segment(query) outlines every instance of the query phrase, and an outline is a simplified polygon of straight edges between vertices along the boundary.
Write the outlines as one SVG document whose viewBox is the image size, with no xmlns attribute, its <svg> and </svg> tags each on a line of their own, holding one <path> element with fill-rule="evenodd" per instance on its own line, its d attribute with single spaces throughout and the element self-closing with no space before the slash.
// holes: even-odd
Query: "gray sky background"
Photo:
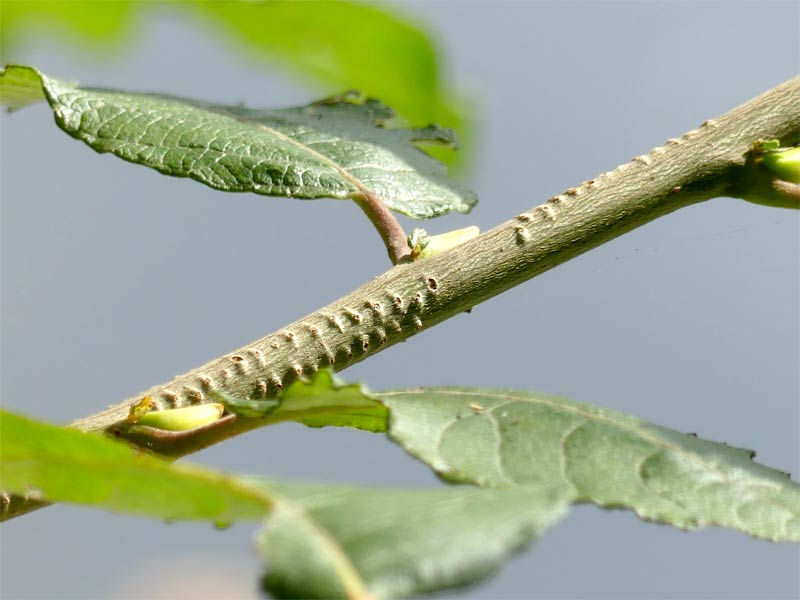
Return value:
<svg viewBox="0 0 800 600">
<path fill-rule="evenodd" d="M 215 192 L 192 181 L 170 178 L 93 151 L 58 131 L 45 105 L 2 118 L 2 402 L 7 408 L 58 423 L 87 415 L 283 326 L 353 289 L 389 266 L 377 236 L 355 206 L 337 201 L 300 202 Z M 757 450 L 760 463 L 799 473 L 800 237 L 798 213 L 719 199 L 662 218 L 344 372 L 344 377 L 378 390 L 445 383 L 546 391 L 624 411 L 661 425 Z M 399 5 L 426 25 L 440 43 L 447 77 L 475 102 L 481 120 L 466 181 L 480 193 L 480 203 L 472 215 L 447 217 L 427 224 L 435 233 L 476 223 L 483 230 L 689 130 L 799 72 L 800 9 L 797 3 L 440 3 Z M 798 546 L 768 544 L 732 531 L 712 529 L 689 533 L 640 521 L 630 513 L 581 506 L 485 585 L 451 597 L 791 598 L 800 595 Z M 204 524 L 166 524 L 60 505 L 1 526 L 3 598 L 132 597 L 255 597 L 259 562 L 251 546 L 252 523 L 219 532 Z M 150 13 L 139 35 L 117 56 L 101 57 L 33 35 L 13 57 L 55 76 L 106 87 L 164 92 L 219 102 L 274 107 L 306 102 L 333 90 L 311 86 L 243 56 L 201 26 L 166 11 Z M 438 485 L 428 470 L 381 437 L 361 432 L 283 425 L 255 432 L 191 457 L 192 462 L 240 472 L 323 481 L 406 486 Z"/>
</svg>

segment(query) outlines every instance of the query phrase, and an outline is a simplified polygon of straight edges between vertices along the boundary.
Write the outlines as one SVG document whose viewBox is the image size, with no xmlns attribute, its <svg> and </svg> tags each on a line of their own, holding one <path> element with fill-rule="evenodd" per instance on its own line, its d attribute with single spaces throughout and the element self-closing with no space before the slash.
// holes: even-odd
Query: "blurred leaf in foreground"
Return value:
<svg viewBox="0 0 800 600">
<path fill-rule="evenodd" d="M 261 491 L 246 486 L 227 476 L 184 465 L 173 465 L 128 446 L 101 436 L 41 423 L 0 410 L 0 490 L 22 494 L 38 493 L 46 500 L 68 502 L 98 507 L 117 512 L 168 519 L 209 520 L 222 523 L 263 518 L 271 504 L 271 499 Z"/>
<path fill-rule="evenodd" d="M 380 98 L 396 109 L 400 115 L 415 125 L 439 124 L 456 129 L 466 138 L 467 119 L 457 97 L 446 89 L 441 76 L 438 54 L 429 34 L 411 18 L 402 16 L 401 10 L 354 2 L 327 2 L 225 1 L 142 2 L 95 0 L 49 1 L 3 0 L 0 22 L 0 50 L 6 62 L 15 61 L 15 48 L 33 33 L 44 33 L 49 38 L 64 38 L 107 56 L 110 50 L 120 50 L 122 40 L 129 40 L 148 15 L 169 12 L 196 19 L 203 24 L 205 30 L 221 34 L 250 61 L 260 59 L 324 84 L 326 90 L 360 89 L 367 95 Z"/>
<path fill-rule="evenodd" d="M 521 549 L 564 514 L 571 498 L 558 488 L 515 488 L 499 490 L 462 486 L 426 490 L 374 489 L 313 484 L 268 482 L 246 477 L 235 477 L 184 465 L 171 464 L 101 436 L 38 423 L 7 412 L 0 412 L 1 489 L 21 493 L 37 491 L 47 500 L 72 502 L 119 512 L 165 519 L 207 519 L 221 525 L 236 521 L 267 517 L 257 541 L 267 563 L 266 588 L 279 597 L 329 598 L 380 597 L 414 595 L 472 583 L 493 573 L 512 553 Z"/>
<path fill-rule="evenodd" d="M 280 598 L 377 598 L 415 595 L 470 584 L 491 575 L 511 554 L 519 550 L 560 518 L 566 510 L 571 497 L 554 488 L 519 488 L 496 490 L 464 486 L 427 490 L 374 489 L 314 484 L 294 484 L 265 482 L 263 490 L 276 498 L 276 507 L 256 540 L 266 560 L 269 569 L 264 580 L 265 590 Z"/>
<path fill-rule="evenodd" d="M 3 0 L 0 10 L 0 52 L 5 60 L 13 59 L 14 50 L 32 33 L 44 33 L 49 37 L 62 38 L 96 50 L 101 48 L 105 50 L 114 49 L 125 39 L 140 9 L 145 3 L 122 0 L 106 1 L 96 0 L 92 1 L 74 0 L 69 2 L 62 0 Z"/>
<path fill-rule="evenodd" d="M 309 1 L 305 2 L 198 2 L 191 5 L 207 22 L 229 33 L 229 40 L 243 49 L 251 56 L 259 55 L 286 63 L 341 89 L 358 89 L 392 103 L 404 117 L 417 124 L 423 125 L 441 119 L 442 111 L 439 67 L 435 50 L 429 36 L 418 26 L 394 11 L 376 5 L 348 2 Z"/>
</svg>

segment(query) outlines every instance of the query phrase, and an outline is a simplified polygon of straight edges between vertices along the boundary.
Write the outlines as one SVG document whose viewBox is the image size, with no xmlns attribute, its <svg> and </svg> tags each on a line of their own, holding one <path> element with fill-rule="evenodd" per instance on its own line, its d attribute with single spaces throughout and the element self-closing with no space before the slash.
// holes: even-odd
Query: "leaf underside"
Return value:
<svg viewBox="0 0 800 600">
<path fill-rule="evenodd" d="M 617 412 L 539 393 L 465 388 L 431 388 L 378 394 L 390 410 L 390 436 L 411 454 L 428 464 L 445 480 L 489 487 L 535 486 L 559 486 L 577 502 L 592 502 L 604 507 L 631 509 L 642 518 L 688 529 L 704 526 L 721 526 L 740 530 L 753 536 L 774 541 L 800 541 L 800 486 L 784 473 L 753 462 L 754 452 L 702 439 L 650 424 Z"/>
<path fill-rule="evenodd" d="M 474 194 L 447 180 L 444 166 L 414 146 L 418 142 L 454 146 L 453 132 L 432 126 L 420 129 L 395 129 L 387 126 L 393 117 L 392 111 L 377 101 L 351 94 L 330 98 L 304 107 L 276 110 L 258 110 L 235 106 L 223 106 L 163 95 L 129 93 L 86 88 L 54 79 L 26 66 L 10 66 L 0 72 L 0 102 L 14 110 L 46 96 L 60 128 L 99 152 L 110 152 L 128 161 L 146 166 L 168 175 L 191 178 L 218 190 L 307 199 L 327 198 L 348 199 L 371 193 L 391 209 L 414 218 L 431 218 L 453 211 L 468 212 L 477 200 Z M 34 88 L 38 78 L 41 94 Z"/>
<path fill-rule="evenodd" d="M 472 583 L 492 574 L 509 555 L 522 548 L 566 513 L 570 498 L 557 488 L 513 488 L 500 490 L 463 486 L 434 489 L 376 489 L 312 484 L 284 483 L 227 475 L 186 465 L 170 464 L 114 440 L 36 422 L 0 410 L 1 489 L 21 493 L 39 491 L 47 500 L 73 502 L 126 513 L 165 519 L 205 519 L 221 526 L 236 521 L 266 518 L 257 540 L 268 567 L 263 585 L 278 597 L 329 598 L 379 597 L 414 595 Z"/>
<path fill-rule="evenodd" d="M 644 518 L 686 528 L 713 525 L 731 527 L 765 539 L 799 541 L 800 487 L 783 473 L 753 463 L 751 452 L 658 427 L 616 412 L 538 393 L 464 388 L 432 388 L 371 394 L 361 385 L 342 385 L 326 370 L 315 378 L 289 387 L 282 402 L 259 418 L 276 421 L 293 420 L 315 426 L 336 425 L 386 431 L 392 438 L 450 482 L 473 484 L 428 490 L 376 489 L 278 482 L 220 474 L 184 465 L 171 465 L 107 438 L 41 424 L 4 412 L 0 413 L 0 487 L 17 493 L 38 492 L 46 499 L 92 505 L 116 511 L 170 519 L 204 519 L 222 523 L 268 516 L 257 538 L 268 568 L 263 583 L 268 592 L 279 597 L 351 598 L 411 596 L 471 584 L 492 574 L 502 563 L 562 517 L 573 502 L 591 502 L 608 507 L 629 508 Z"/>
<path fill-rule="evenodd" d="M 98 435 L 36 422 L 0 409 L 0 490 L 56 501 L 69 502 L 98 507 L 117 512 L 167 519 L 207 520 L 217 522 L 261 519 L 270 507 L 271 500 L 261 492 L 239 484 L 231 477 L 183 465 L 172 465 L 124 444 Z"/>
<path fill-rule="evenodd" d="M 377 598 L 407 596 L 467 585 L 491 575 L 508 556 L 522 548 L 565 513 L 570 500 L 561 491 L 551 488 L 484 489 L 467 486 L 423 490 L 374 489 L 314 484 L 295 484 L 263 482 L 264 490 L 276 499 L 276 506 L 256 540 L 269 568 L 263 585 L 274 596 L 284 598 Z"/>
</svg>

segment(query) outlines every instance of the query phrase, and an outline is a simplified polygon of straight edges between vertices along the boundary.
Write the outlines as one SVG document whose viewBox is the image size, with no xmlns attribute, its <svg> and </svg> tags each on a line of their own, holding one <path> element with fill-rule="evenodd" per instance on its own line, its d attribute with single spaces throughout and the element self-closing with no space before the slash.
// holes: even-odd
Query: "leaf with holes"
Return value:
<svg viewBox="0 0 800 600">
<path fill-rule="evenodd" d="M 110 152 L 130 162 L 145 165 L 167 175 L 191 178 L 218 190 L 308 199 L 325 198 L 350 199 L 372 194 L 391 209 L 415 218 L 431 218 L 453 211 L 468 212 L 476 201 L 474 194 L 447 180 L 444 166 L 415 147 L 418 142 L 455 146 L 452 132 L 432 126 L 420 129 L 392 129 L 393 112 L 378 101 L 349 94 L 323 100 L 304 107 L 276 110 L 249 109 L 238 106 L 221 106 L 175 97 L 84 88 L 46 76 L 28 66 L 10 66 L 0 72 L 0 102 L 15 110 L 44 96 L 52 108 L 59 127 L 99 152 Z"/>
<path fill-rule="evenodd" d="M 262 482 L 263 490 L 275 500 L 275 505 L 256 541 L 269 567 L 263 584 L 270 594 L 283 598 L 377 598 L 416 595 L 475 582 L 492 574 L 508 556 L 520 549 L 563 516 L 572 497 L 557 488 L 516 488 L 496 490 L 465 486 L 425 490 L 375 489 L 325 485 Z"/>
<path fill-rule="evenodd" d="M 777 541 L 800 541 L 800 486 L 783 473 L 752 462 L 753 452 L 705 440 L 651 424 L 617 412 L 548 395 L 528 392 L 461 388 L 427 388 L 377 394 L 390 410 L 390 436 L 447 480 L 491 487 L 558 485 L 575 494 L 576 501 L 593 502 L 603 507 L 629 508 L 642 518 L 689 529 L 704 526 L 722 526 L 737 529 L 756 537 Z"/>
</svg>

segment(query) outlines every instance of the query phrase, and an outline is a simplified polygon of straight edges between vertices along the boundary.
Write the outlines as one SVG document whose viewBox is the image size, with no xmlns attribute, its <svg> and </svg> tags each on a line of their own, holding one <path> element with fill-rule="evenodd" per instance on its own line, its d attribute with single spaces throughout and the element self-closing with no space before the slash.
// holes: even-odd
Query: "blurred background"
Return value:
<svg viewBox="0 0 800 600">
<path fill-rule="evenodd" d="M 479 192 L 480 202 L 471 215 L 446 217 L 423 225 L 434 234 L 474 223 L 485 230 L 564 190 L 649 150 L 797 74 L 800 7 L 796 2 L 683 3 L 439 2 L 364 5 L 312 3 L 3 2 L 0 6 L 3 63 L 28 63 L 55 77 L 105 87 L 176 94 L 208 101 L 262 107 L 297 105 L 352 87 L 383 99 L 416 126 L 433 121 L 456 128 L 464 146 L 453 172 Z M 90 414 L 264 335 L 345 294 L 389 266 L 379 238 L 354 204 L 329 200 L 309 202 L 216 192 L 189 180 L 170 178 L 92 151 L 56 129 L 49 108 L 40 104 L 0 118 L 2 219 L 2 404 L 8 409 L 59 424 Z M 378 390 L 444 384 L 541 390 L 623 411 L 652 422 L 758 451 L 758 462 L 797 474 L 800 461 L 800 233 L 798 213 L 721 198 L 660 219 L 345 371 L 343 377 Z M 716 528 L 689 533 L 640 521 L 630 513 L 581 506 L 484 585 L 445 598 L 794 598 L 800 595 L 800 550 Z M 218 532 L 208 525 L 160 523 L 61 504 L 4 524 L 0 533 L 2 598 L 258 598 L 259 559 L 252 548 L 253 523 Z M 316 430 L 285 424 L 254 432 L 190 457 L 189 461 L 221 469 L 287 478 L 386 486 L 438 486 L 433 474 L 383 437 L 351 430 Z"/>
</svg>

